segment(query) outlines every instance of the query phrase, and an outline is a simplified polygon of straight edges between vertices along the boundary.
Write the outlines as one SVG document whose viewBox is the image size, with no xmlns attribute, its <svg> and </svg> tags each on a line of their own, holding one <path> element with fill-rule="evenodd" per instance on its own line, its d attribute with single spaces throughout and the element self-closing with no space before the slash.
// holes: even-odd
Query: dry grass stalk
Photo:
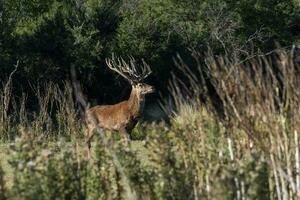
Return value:
<svg viewBox="0 0 300 200">
<path fill-rule="evenodd" d="M 13 76 L 16 72 L 18 69 L 19 65 L 19 61 L 18 60 L 13 71 L 11 72 L 7 81 L 3 86 L 3 90 L 1 91 L 0 92 L 0 133 L 4 134 L 4 133 L 8 134 L 6 136 L 6 138 L 10 138 L 8 129 L 10 128 L 10 120 L 8 115 L 9 107 L 11 103 L 12 93 L 12 86 Z"/>
<path fill-rule="evenodd" d="M 273 175 L 276 191 L 276 195 L 278 199 L 290 199 L 299 197 L 299 146 L 297 133 L 300 129 L 300 122 L 299 118 L 300 110 L 300 70 L 293 58 L 294 54 L 294 48 L 290 51 L 280 49 L 267 56 L 258 56 L 245 62 L 240 62 L 232 61 L 227 57 L 219 57 L 209 56 L 205 61 L 205 65 L 200 63 L 201 58 L 199 54 L 194 53 L 197 67 L 193 69 L 186 65 L 179 56 L 176 61 L 178 69 L 187 77 L 180 81 L 174 74 L 170 85 L 170 89 L 173 96 L 177 111 L 179 111 L 187 104 L 191 104 L 198 101 L 195 105 L 199 107 L 203 105 L 199 100 L 201 96 L 208 96 L 207 88 L 212 86 L 221 102 L 218 104 L 211 103 L 209 107 L 214 109 L 217 117 L 220 116 L 218 112 L 223 109 L 225 118 L 219 118 L 224 124 L 228 133 L 234 133 L 234 130 L 239 129 L 246 133 L 248 138 L 245 142 L 244 147 L 252 152 L 254 148 L 262 152 L 266 156 L 268 164 L 273 170 Z M 235 181 L 237 192 L 236 197 L 241 199 L 244 198 L 242 181 L 237 178 Z M 232 142 L 229 137 L 228 146 L 230 159 L 234 160 L 234 150 L 236 146 L 232 147 Z M 193 98 L 199 99 L 194 102 Z M 218 109 L 216 105 L 223 108 Z M 254 147 L 251 145 L 254 140 Z"/>
</svg>

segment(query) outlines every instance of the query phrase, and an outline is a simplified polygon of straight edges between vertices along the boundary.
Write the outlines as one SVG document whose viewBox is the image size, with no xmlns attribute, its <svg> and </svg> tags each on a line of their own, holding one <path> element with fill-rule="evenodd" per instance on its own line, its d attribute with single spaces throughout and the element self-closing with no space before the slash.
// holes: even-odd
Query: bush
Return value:
<svg viewBox="0 0 300 200">
<path fill-rule="evenodd" d="M 291 45 L 299 40 L 297 21 L 299 17 L 299 5 L 294 0 L 284 1 L 269 0 L 265 1 L 248 1 L 242 0 L 236 1 L 226 0 L 184 1 L 170 0 L 162 1 L 158 0 L 126 1 L 89 0 L 82 2 L 73 0 L 69 1 L 36 1 L 25 4 L 21 1 L 6 0 L 0 4 L 1 21 L 1 27 L 6 27 L 0 33 L 0 78 L 6 77 L 12 70 L 14 62 L 19 59 L 21 67 L 17 74 L 16 89 L 19 94 L 30 91 L 30 85 L 35 85 L 45 81 L 53 81 L 61 84 L 61 80 L 69 79 L 69 73 L 71 65 L 75 67 L 82 83 L 92 97 L 98 97 L 104 102 L 111 98 L 113 103 L 119 91 L 113 87 L 115 82 L 113 76 L 109 75 L 105 67 L 105 58 L 109 57 L 114 53 L 125 57 L 134 56 L 137 60 L 144 59 L 153 66 L 156 78 L 155 85 L 163 91 L 166 91 L 166 84 L 174 67 L 173 59 L 179 52 L 183 57 L 190 58 L 187 48 L 200 50 L 202 54 L 212 48 L 217 54 L 235 57 L 237 60 L 251 56 L 259 50 L 268 51 L 274 49 L 274 39 L 284 45 Z M 101 95 L 107 91 L 112 92 L 111 96 Z"/>
<path fill-rule="evenodd" d="M 6 194 L 6 185 L 4 179 L 4 172 L 1 165 L 0 166 L 0 199 L 5 200 L 7 199 Z"/>
<path fill-rule="evenodd" d="M 163 124 L 148 124 L 142 127 L 137 126 L 132 135 L 144 141 L 133 141 L 128 145 L 123 143 L 118 134 L 111 136 L 103 135 L 93 142 L 92 154 L 94 159 L 88 162 L 85 158 L 85 144 L 81 136 L 84 125 L 79 118 L 73 92 L 69 83 L 64 84 L 65 89 L 61 90 L 57 85 L 51 83 L 34 89 L 36 96 L 31 96 L 31 101 L 36 101 L 38 106 L 33 113 L 26 111 L 26 94 L 19 100 L 13 95 L 10 80 L 6 89 L 1 89 L 0 106 L 1 119 L 0 124 L 2 139 L 6 137 L 13 141 L 6 157 L 9 161 L 9 167 L 12 172 L 11 187 L 4 183 L 8 173 L 7 169 L 0 170 L 0 197 L 15 199 L 184 199 L 253 199 L 279 198 L 284 199 L 300 197 L 299 184 L 299 118 L 299 66 L 295 59 L 297 51 L 294 47 L 290 52 L 280 48 L 270 55 L 256 57 L 238 62 L 236 57 L 224 57 L 209 55 L 204 62 L 200 62 L 202 53 L 191 51 L 194 66 L 187 64 L 178 56 L 175 61 L 180 77 L 173 75 L 169 87 L 176 108 L 166 106 L 164 110 L 169 111 L 170 127 Z M 55 113 L 53 107 L 57 107 Z"/>
</svg>

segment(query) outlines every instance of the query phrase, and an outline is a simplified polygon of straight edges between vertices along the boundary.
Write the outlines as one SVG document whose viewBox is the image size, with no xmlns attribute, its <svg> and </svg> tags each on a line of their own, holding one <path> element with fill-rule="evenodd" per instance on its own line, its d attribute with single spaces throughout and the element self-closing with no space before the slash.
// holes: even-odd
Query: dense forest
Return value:
<svg viewBox="0 0 300 200">
<path fill-rule="evenodd" d="M 92 98 L 98 98 L 100 102 L 115 102 L 125 97 L 129 90 L 129 86 L 121 77 L 116 81 L 116 76 L 108 70 L 104 61 L 113 54 L 127 58 L 131 56 L 139 60 L 144 59 L 152 67 L 153 75 L 146 80 L 157 87 L 159 91 L 166 93 L 166 87 L 172 71 L 176 71 L 174 67 L 174 59 L 178 54 L 186 62 L 192 65 L 191 51 L 196 51 L 204 55 L 210 50 L 216 55 L 225 55 L 235 60 L 246 59 L 256 54 L 266 53 L 274 49 L 278 43 L 283 47 L 298 43 L 300 32 L 300 3 L 296 0 L 199 0 L 195 1 L 161 0 L 113 0 L 48 0 L 22 1 L 2 0 L 0 6 L 0 35 L 0 78 L 6 80 L 18 60 L 20 66 L 15 76 L 16 92 L 30 92 L 30 86 L 51 81 L 59 84 L 63 80 L 70 80 L 70 68 L 75 67 L 76 71 L 86 93 Z"/>
<path fill-rule="evenodd" d="M 300 200 L 300 0 L 72 0 L 0 0 L 0 200 L 121 200 L 180 200 L 184 199 L 191 200 L 256 200 L 261 199 Z M 96 104 L 113 104 L 126 99 L 121 104 L 90 107 Z"/>
</svg>

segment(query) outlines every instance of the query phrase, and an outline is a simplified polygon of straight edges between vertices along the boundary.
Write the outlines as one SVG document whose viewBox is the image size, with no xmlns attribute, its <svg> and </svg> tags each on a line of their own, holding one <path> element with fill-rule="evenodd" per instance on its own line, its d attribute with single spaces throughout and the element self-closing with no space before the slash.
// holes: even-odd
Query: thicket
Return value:
<svg viewBox="0 0 300 200">
<path fill-rule="evenodd" d="M 0 76 L 2 85 L 0 92 L 0 199 L 177 199 L 300 199 L 299 116 L 300 88 L 299 49 L 291 45 L 299 43 L 299 2 L 295 0 L 203 0 L 199 1 L 157 0 L 135 0 L 112 1 L 104 0 L 18 1 L 6 0 L 0 2 Z M 170 123 L 150 124 L 139 123 L 133 133 L 135 140 L 129 146 L 123 143 L 117 134 L 107 132 L 93 141 L 93 161 L 87 161 L 83 133 L 85 127 L 70 79 L 70 70 L 73 66 L 84 92 L 91 97 L 100 97 L 102 102 L 115 102 L 125 98 L 120 93 L 124 91 L 123 80 L 115 81 L 103 62 L 105 58 L 110 57 L 113 53 L 123 57 L 132 56 L 138 60 L 145 59 L 155 73 L 148 81 L 169 93 L 171 98 L 162 98 L 161 106 L 170 119 Z M 275 40 L 284 47 L 275 46 Z"/>
<path fill-rule="evenodd" d="M 0 170 L 0 197 L 6 199 L 204 199 L 300 199 L 299 116 L 299 93 L 300 89 L 299 64 L 294 60 L 295 48 L 290 51 L 278 50 L 270 56 L 258 56 L 246 62 L 238 64 L 225 57 L 207 57 L 205 67 L 209 70 L 212 83 L 219 96 L 225 117 L 220 118 L 212 101 L 208 100 L 205 107 L 198 97 L 206 95 L 206 85 L 200 84 L 203 79 L 201 73 L 204 66 L 198 65 L 198 73 L 189 73 L 189 66 L 182 60 L 177 62 L 177 69 L 183 71 L 192 87 L 188 87 L 174 76 L 169 87 L 175 101 L 177 110 L 169 109 L 168 104 L 164 104 L 166 110 L 172 116 L 171 125 L 157 124 L 140 125 L 134 132 L 142 135 L 143 141 L 133 141 L 128 145 L 122 142 L 118 134 L 100 132 L 101 136 L 93 141 L 93 160 L 89 161 L 85 160 L 86 147 L 82 135 L 84 125 L 78 117 L 76 103 L 67 94 L 74 93 L 67 83 L 65 91 L 57 92 L 59 87 L 46 85 L 50 93 L 38 94 L 41 101 L 39 111 L 22 123 L 23 108 L 11 108 L 16 111 L 4 115 L 5 109 L 1 109 L 1 116 L 8 116 L 0 123 L 4 136 L 17 137 L 2 149 L 1 165 L 4 170 Z M 55 118 L 51 118 L 51 107 L 56 100 L 61 106 L 62 111 Z M 61 93 L 61 99 L 54 97 Z M 196 54 L 193 59 L 199 59 Z M 58 131 L 63 131 L 60 136 Z"/>
<path fill-rule="evenodd" d="M 199 0 L 195 1 L 159 0 L 118 0 L 114 1 L 104 0 L 54 0 L 44 1 L 40 0 L 26 2 L 19 0 L 6 0 L 0 2 L 0 76 L 3 80 L 13 70 L 13 66 L 19 59 L 20 67 L 15 80 L 19 94 L 24 90 L 31 91 L 30 86 L 49 81 L 58 83 L 62 80 L 70 79 L 70 67 L 74 66 L 85 89 L 90 97 L 99 97 L 102 102 L 109 101 L 118 101 L 116 94 L 121 94 L 121 89 L 105 66 L 104 59 L 114 53 L 121 56 L 132 56 L 139 60 L 143 58 L 152 66 L 154 74 L 148 81 L 156 85 L 159 90 L 166 92 L 166 84 L 170 76 L 170 72 L 175 68 L 173 58 L 179 53 L 182 57 L 191 58 L 187 49 L 195 49 L 205 54 L 209 48 L 219 55 L 228 55 L 236 59 L 249 57 L 259 50 L 265 52 L 274 49 L 274 41 L 278 42 L 283 46 L 294 44 L 299 40 L 299 28 L 300 12 L 298 0 L 253 0 L 249 1 L 243 0 L 234 1 L 228 0 Z M 122 83 L 126 83 L 123 79 L 119 79 Z"/>
</svg>

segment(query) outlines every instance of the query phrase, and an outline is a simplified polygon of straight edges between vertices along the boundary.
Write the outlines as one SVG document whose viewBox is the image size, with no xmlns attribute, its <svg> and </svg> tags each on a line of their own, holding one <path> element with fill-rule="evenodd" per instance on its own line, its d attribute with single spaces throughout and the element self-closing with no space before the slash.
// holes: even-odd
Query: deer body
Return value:
<svg viewBox="0 0 300 200">
<path fill-rule="evenodd" d="M 144 62 L 144 67 L 141 74 L 138 73 L 135 65 L 134 60 L 131 60 L 130 67 L 126 64 L 124 60 L 118 60 L 117 64 L 114 60 L 111 60 L 106 62 L 110 69 L 117 72 L 125 78 L 129 80 L 131 84 L 132 88 L 130 96 L 128 100 L 112 105 L 99 105 L 91 108 L 86 111 L 86 119 L 87 127 L 86 134 L 89 151 L 88 155 L 90 156 L 90 149 L 91 145 L 90 142 L 94 134 L 94 130 L 98 127 L 107 130 L 112 131 L 116 131 L 126 136 L 126 138 L 130 138 L 130 133 L 137 123 L 143 111 L 145 102 L 145 95 L 154 91 L 153 87 L 147 84 L 140 82 L 145 78 L 152 72 Z"/>
<path fill-rule="evenodd" d="M 129 99 L 113 105 L 100 105 L 90 108 L 86 113 L 86 121 L 88 126 L 89 134 L 88 132 L 90 138 L 92 132 L 96 127 L 96 125 L 106 130 L 114 131 L 118 131 L 122 133 L 130 134 L 132 130 L 138 121 L 143 111 L 144 106 L 145 102 L 145 95 L 140 93 L 137 89 L 133 88 L 130 95 Z"/>
</svg>

